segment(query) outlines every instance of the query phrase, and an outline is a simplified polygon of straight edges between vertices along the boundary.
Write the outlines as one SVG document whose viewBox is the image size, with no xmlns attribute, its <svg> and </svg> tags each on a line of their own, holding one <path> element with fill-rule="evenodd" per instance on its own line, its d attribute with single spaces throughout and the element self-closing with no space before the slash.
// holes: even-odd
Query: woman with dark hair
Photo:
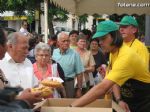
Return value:
<svg viewBox="0 0 150 112">
<path fill-rule="evenodd" d="M 97 27 L 97 31 L 94 35 L 93 38 L 99 38 L 100 44 L 103 50 L 107 51 L 105 52 L 110 52 L 109 64 L 107 70 L 107 74 L 103 81 L 95 86 L 86 94 L 82 97 L 72 103 L 71 106 L 76 106 L 74 107 L 82 106 L 86 105 L 92 102 L 101 96 L 105 94 L 116 84 L 122 88 L 124 84 L 128 83 L 128 86 L 126 86 L 127 93 L 128 97 L 127 97 L 123 100 L 126 101 L 129 106 L 125 106 L 124 110 L 127 112 L 131 111 L 132 112 L 149 112 L 150 102 L 150 76 L 149 69 L 148 71 L 145 64 L 138 54 L 131 49 L 123 43 L 123 39 L 122 38 L 118 32 L 118 26 L 112 21 L 108 20 L 106 21 L 100 22 Z M 117 101 L 115 102 L 120 103 L 121 99 L 122 98 L 119 98 L 115 100 Z"/>
<path fill-rule="evenodd" d="M 77 48 L 77 38 L 79 34 L 80 33 L 76 30 L 72 30 L 69 34 L 70 46 L 70 48 L 75 49 Z"/>
<path fill-rule="evenodd" d="M 96 39 L 92 39 L 90 42 L 90 50 L 94 58 L 96 64 L 95 67 L 95 71 L 93 72 L 93 76 L 94 78 L 98 78 L 99 77 L 100 78 L 104 78 L 105 74 L 105 70 L 104 66 L 108 65 L 107 64 L 107 62 L 104 55 L 99 46 L 99 41 Z M 98 76 L 99 73 L 100 76 Z M 101 79 L 97 79 L 99 80 Z"/>
</svg>

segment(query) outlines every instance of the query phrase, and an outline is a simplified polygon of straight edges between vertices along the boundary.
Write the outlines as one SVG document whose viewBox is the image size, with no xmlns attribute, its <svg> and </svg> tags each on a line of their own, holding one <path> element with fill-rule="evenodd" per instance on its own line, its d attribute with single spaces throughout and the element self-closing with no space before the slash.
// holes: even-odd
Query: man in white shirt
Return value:
<svg viewBox="0 0 150 112">
<path fill-rule="evenodd" d="M 28 53 L 28 49 L 29 47 L 28 42 L 28 38 L 22 34 L 18 32 L 17 32 L 10 34 L 7 39 L 8 39 L 7 44 L 7 53 L 6 53 L 4 58 L 0 62 L 0 67 L 4 73 L 6 78 L 8 81 L 10 85 L 10 86 L 14 87 L 15 86 L 20 86 L 25 89 L 28 88 L 34 87 L 34 86 L 38 85 L 38 81 L 34 75 L 33 72 L 33 68 L 31 63 L 26 57 Z"/>
<path fill-rule="evenodd" d="M 28 25 L 27 21 L 22 21 L 22 25 L 20 29 L 20 31 L 22 34 L 27 36 L 29 33 L 27 29 Z"/>
<path fill-rule="evenodd" d="M 1 96 L 0 101 L 1 99 L 0 103 L 1 101 L 0 105 L 1 109 L 0 107 L 0 111 L 10 111 L 8 110 L 13 111 L 11 110 L 17 111 L 17 110 L 19 111 L 21 109 L 30 109 L 33 104 L 37 102 L 41 101 L 42 97 L 41 98 L 41 94 L 40 92 L 32 93 L 30 89 L 28 89 L 30 88 L 26 89 L 23 91 L 22 92 L 19 96 L 16 97 L 17 100 L 13 99 L 15 100 L 11 102 L 10 100 L 7 104 L 7 105 L 4 104 L 8 101 L 5 101 Z M 7 49 L 6 41 L 7 43 L 6 34 L 4 32 L 4 31 L 1 27 L 0 29 L 0 60 L 2 60 L 3 59 Z M 8 94 L 11 90 L 4 88 L 6 86 L 5 84 L 7 83 L 3 72 L 0 68 L 0 88 L 1 94 L 5 92 L 3 91 L 5 91 L 7 90 Z"/>
</svg>

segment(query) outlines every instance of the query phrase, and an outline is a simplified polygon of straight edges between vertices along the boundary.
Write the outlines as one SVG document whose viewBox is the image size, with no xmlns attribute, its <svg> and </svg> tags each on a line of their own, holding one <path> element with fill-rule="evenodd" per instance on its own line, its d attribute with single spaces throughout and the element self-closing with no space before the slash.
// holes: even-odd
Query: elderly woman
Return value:
<svg viewBox="0 0 150 112">
<path fill-rule="evenodd" d="M 51 52 L 50 48 L 47 44 L 40 42 L 40 43 L 36 45 L 35 50 L 35 56 L 36 62 L 33 64 L 34 72 L 35 75 L 38 79 L 40 81 L 48 77 L 59 77 L 64 80 L 64 73 L 60 65 L 53 60 L 51 60 Z M 65 93 L 64 90 L 60 92 L 62 93 L 61 96 L 64 97 L 65 97 Z"/>
<path fill-rule="evenodd" d="M 92 72 L 94 72 L 95 68 L 95 63 L 92 53 L 86 49 L 87 43 L 86 38 L 84 34 L 80 34 L 78 37 L 77 42 L 77 46 L 76 51 L 80 54 L 81 60 L 84 66 L 85 70 L 83 77 L 83 94 L 89 90 L 89 86 L 90 87 L 94 85 L 94 81 Z"/>
</svg>

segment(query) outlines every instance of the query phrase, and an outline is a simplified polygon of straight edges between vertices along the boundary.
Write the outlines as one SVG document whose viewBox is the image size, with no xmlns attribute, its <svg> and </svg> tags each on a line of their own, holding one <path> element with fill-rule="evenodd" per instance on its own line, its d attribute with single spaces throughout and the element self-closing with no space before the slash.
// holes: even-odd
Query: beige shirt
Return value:
<svg viewBox="0 0 150 112">
<path fill-rule="evenodd" d="M 94 66 L 95 65 L 95 62 L 92 53 L 90 51 L 87 50 L 82 55 L 79 56 L 81 57 L 81 60 L 85 68 L 90 67 L 90 66 Z M 86 72 L 84 72 L 83 83 L 85 83 L 86 82 L 89 81 L 89 73 Z M 86 81 L 84 82 L 84 81 Z"/>
</svg>

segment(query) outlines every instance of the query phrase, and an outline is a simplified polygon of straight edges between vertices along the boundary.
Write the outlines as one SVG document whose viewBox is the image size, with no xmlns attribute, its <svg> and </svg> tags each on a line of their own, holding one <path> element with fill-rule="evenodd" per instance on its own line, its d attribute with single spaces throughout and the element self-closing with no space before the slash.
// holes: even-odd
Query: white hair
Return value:
<svg viewBox="0 0 150 112">
<path fill-rule="evenodd" d="M 42 51 L 46 50 L 50 53 L 48 54 L 51 54 L 51 49 L 48 44 L 41 42 L 39 42 L 35 47 L 34 54 L 37 55 L 37 52 L 40 50 L 44 50 Z"/>
<path fill-rule="evenodd" d="M 68 37 L 69 35 L 65 32 L 61 32 L 57 35 L 57 39 L 59 42 L 61 38 L 67 35 Z"/>
<path fill-rule="evenodd" d="M 17 44 L 18 37 L 19 39 L 21 35 L 25 36 L 21 33 L 19 32 L 12 32 L 14 33 L 10 33 L 7 37 L 7 44 L 13 44 L 13 45 Z M 21 38 L 22 38 L 22 37 L 21 36 Z"/>
</svg>

